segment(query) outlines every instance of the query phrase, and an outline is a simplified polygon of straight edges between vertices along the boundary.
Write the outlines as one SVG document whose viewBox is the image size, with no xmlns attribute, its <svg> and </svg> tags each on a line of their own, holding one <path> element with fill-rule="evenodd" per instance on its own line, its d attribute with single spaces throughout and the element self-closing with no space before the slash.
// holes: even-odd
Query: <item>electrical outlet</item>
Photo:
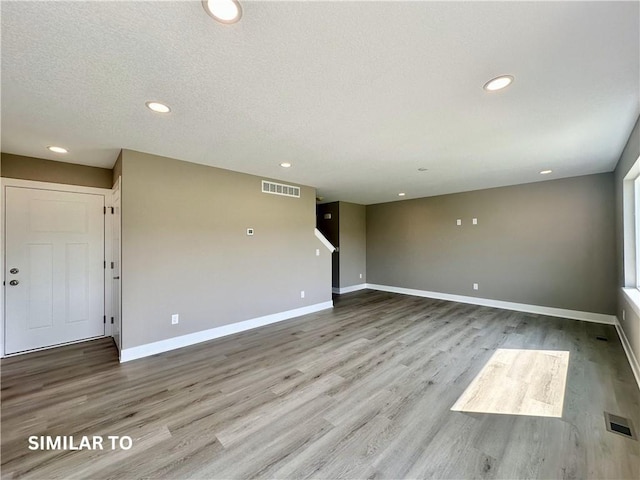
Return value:
<svg viewBox="0 0 640 480">
<path fill-rule="evenodd" d="M 363 278 L 363 274 L 361 272 L 359 275 L 360 280 L 361 279 Z"/>
<path fill-rule="evenodd" d="M 300 293 L 300 298 L 305 298 L 305 292 L 303 289 Z"/>
<path fill-rule="evenodd" d="M 463 225 L 462 224 L 462 219 L 457 219 L 456 221 L 456 225 L 459 226 Z"/>
<path fill-rule="evenodd" d="M 473 288 L 474 290 L 478 290 L 479 288 L 479 287 L 478 283 L 473 283 Z"/>
<path fill-rule="evenodd" d="M 247 236 L 253 236 L 254 234 L 254 229 L 252 228 L 247 228 L 246 232 L 247 234 Z"/>
<path fill-rule="evenodd" d="M 320 249 L 316 249 L 316 256 L 320 256 Z"/>
<path fill-rule="evenodd" d="M 472 224 L 475 225 L 479 224 L 478 223 L 478 219 L 477 218 L 473 218 L 472 220 Z"/>
<path fill-rule="evenodd" d="M 179 323 L 179 314 L 172 314 L 171 319 L 171 323 L 174 325 Z"/>
</svg>

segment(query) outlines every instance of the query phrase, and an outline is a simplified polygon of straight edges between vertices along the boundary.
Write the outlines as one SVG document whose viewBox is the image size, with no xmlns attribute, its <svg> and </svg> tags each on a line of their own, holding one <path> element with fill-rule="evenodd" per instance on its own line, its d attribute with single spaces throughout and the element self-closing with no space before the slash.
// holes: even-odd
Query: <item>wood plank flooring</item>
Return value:
<svg viewBox="0 0 640 480">
<path fill-rule="evenodd" d="M 640 394 L 614 328 L 610 326 L 380 292 L 364 291 L 337 297 L 334 309 L 190 347 L 120 365 L 110 340 L 99 340 L 2 360 L 1 478 L 181 479 L 424 478 L 515 478 L 640 479 L 640 443 L 606 431 L 603 411 L 630 418 L 640 429 Z M 562 418 L 451 412 L 452 407 L 498 348 L 568 351 L 570 355 Z M 134 443 L 131 449 L 29 451 L 28 437 L 33 436 L 130 436 Z M 608 343 L 595 339 L 599 335 L 609 338 Z"/>
</svg>

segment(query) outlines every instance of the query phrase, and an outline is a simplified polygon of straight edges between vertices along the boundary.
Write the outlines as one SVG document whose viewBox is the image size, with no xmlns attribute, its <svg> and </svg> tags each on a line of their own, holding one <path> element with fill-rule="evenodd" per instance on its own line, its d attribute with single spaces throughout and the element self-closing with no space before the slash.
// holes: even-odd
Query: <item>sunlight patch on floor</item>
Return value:
<svg viewBox="0 0 640 480">
<path fill-rule="evenodd" d="M 566 383 L 570 352 L 565 351 L 508 349 L 498 349 L 450 410 L 454 411 L 552 417 L 562 417 Z"/>
</svg>

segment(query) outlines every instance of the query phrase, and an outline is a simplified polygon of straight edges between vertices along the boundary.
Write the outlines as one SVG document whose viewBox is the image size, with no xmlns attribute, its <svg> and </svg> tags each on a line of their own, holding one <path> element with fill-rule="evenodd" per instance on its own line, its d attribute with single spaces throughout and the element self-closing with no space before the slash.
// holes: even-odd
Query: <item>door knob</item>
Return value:
<svg viewBox="0 0 640 480">
<path fill-rule="evenodd" d="M 11 274 L 15 274 L 19 273 L 19 269 L 17 268 L 11 268 L 10 271 Z"/>
<path fill-rule="evenodd" d="M 11 286 L 15 286 L 19 284 L 19 281 L 17 280 L 12 280 L 9 282 Z"/>
</svg>

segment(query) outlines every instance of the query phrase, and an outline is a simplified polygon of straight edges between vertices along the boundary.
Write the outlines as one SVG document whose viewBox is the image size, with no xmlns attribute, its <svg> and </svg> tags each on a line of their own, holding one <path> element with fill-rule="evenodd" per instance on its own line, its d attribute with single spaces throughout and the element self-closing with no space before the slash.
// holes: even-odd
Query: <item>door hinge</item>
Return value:
<svg viewBox="0 0 640 480">
<path fill-rule="evenodd" d="M 114 324 L 114 317 L 111 317 L 111 324 Z"/>
<path fill-rule="evenodd" d="M 106 316 L 107 315 L 103 316 L 103 323 L 106 324 Z"/>
<path fill-rule="evenodd" d="M 105 205 L 103 208 L 103 214 L 107 215 L 106 214 L 107 208 Z"/>
<path fill-rule="evenodd" d="M 110 263 L 111 269 L 114 269 L 114 262 L 112 262 Z"/>
<path fill-rule="evenodd" d="M 103 261 L 103 268 L 106 269 L 106 261 L 107 260 Z"/>
</svg>

